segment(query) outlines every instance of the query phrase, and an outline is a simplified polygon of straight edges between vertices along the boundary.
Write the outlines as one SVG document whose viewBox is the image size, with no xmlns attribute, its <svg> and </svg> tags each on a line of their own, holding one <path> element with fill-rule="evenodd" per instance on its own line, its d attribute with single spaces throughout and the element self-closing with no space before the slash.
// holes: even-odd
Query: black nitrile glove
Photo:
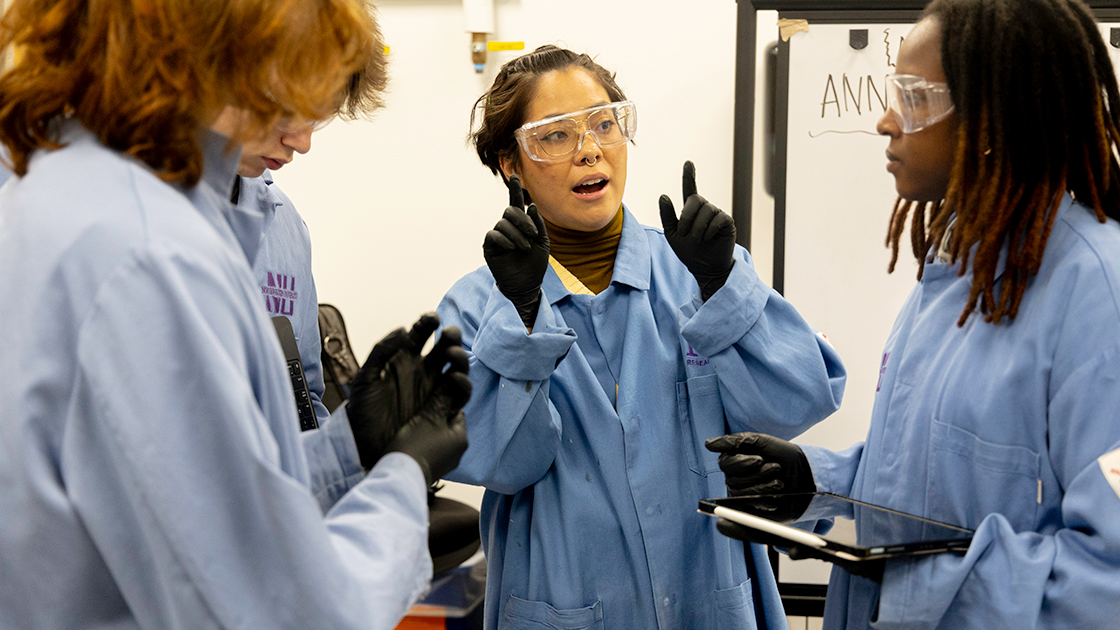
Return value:
<svg viewBox="0 0 1120 630">
<path fill-rule="evenodd" d="M 368 358 L 351 383 L 351 395 L 347 403 L 347 412 L 363 468 L 369 471 L 384 453 L 396 434 L 420 409 L 429 396 L 445 365 L 450 364 L 449 370 L 463 372 L 469 370 L 469 358 L 461 346 L 461 337 L 457 328 L 448 327 L 427 356 L 421 358 L 420 353 L 429 336 L 439 327 L 439 318 L 434 312 L 422 316 L 407 333 L 402 327 L 392 332 L 375 345 Z"/>
<path fill-rule="evenodd" d="M 549 250 L 549 240 L 544 223 L 535 204 L 531 204 L 527 210 L 523 209 L 524 200 L 519 177 L 515 174 L 509 178 L 510 204 L 505 210 L 502 219 L 485 236 L 483 246 L 484 256 L 499 289 L 514 305 L 526 328 L 531 328 L 538 312 L 541 296 L 540 288 L 548 266 Z"/>
<path fill-rule="evenodd" d="M 733 266 L 736 232 L 733 219 L 697 194 L 695 179 L 695 167 L 691 161 L 685 161 L 683 173 L 683 190 L 684 204 L 678 221 L 672 201 L 667 195 L 661 195 L 659 202 L 665 236 L 674 252 L 696 279 L 701 291 L 701 297 L 705 301 L 723 286 Z"/>
<path fill-rule="evenodd" d="M 450 370 L 440 376 L 433 391 L 420 410 L 401 428 L 387 448 L 387 452 L 401 452 L 410 456 L 420 465 L 429 486 L 455 468 L 468 445 L 465 418 L 461 409 L 470 397 L 471 383 L 466 371 Z"/>
<path fill-rule="evenodd" d="M 724 473 L 729 496 L 762 495 L 781 493 L 811 493 L 817 491 L 810 466 L 802 450 L 797 445 L 773 436 L 750 432 L 744 432 L 707 439 L 705 445 L 708 450 L 719 453 L 719 466 Z M 798 514 L 808 505 L 808 498 Z"/>
<path fill-rule="evenodd" d="M 717 522 L 717 529 L 723 534 L 734 539 L 769 545 L 780 549 L 784 548 L 791 559 L 796 560 L 811 558 L 824 560 L 839 566 L 851 574 L 881 583 L 885 564 L 884 559 L 857 561 L 847 561 L 832 555 L 823 553 L 806 546 L 790 542 L 783 538 L 744 526 L 724 518 L 720 518 Z"/>
</svg>

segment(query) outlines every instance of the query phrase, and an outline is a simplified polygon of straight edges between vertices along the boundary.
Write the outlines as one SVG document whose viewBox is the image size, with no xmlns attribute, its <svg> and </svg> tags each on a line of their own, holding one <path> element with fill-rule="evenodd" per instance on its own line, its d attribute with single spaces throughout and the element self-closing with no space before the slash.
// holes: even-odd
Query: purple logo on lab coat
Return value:
<svg viewBox="0 0 1120 630">
<path fill-rule="evenodd" d="M 295 277 L 269 271 L 267 275 L 267 285 L 261 287 L 264 296 L 266 310 L 273 315 L 293 316 L 295 303 L 298 297 Z"/>
<path fill-rule="evenodd" d="M 688 345 L 688 350 L 686 354 L 686 364 L 694 366 L 704 366 L 710 362 L 703 358 L 695 352 L 691 345 Z"/>
<path fill-rule="evenodd" d="M 881 389 L 882 382 L 886 369 L 890 354 L 888 351 L 883 354 L 882 361 L 880 370 L 879 379 L 876 388 L 876 393 Z"/>
</svg>

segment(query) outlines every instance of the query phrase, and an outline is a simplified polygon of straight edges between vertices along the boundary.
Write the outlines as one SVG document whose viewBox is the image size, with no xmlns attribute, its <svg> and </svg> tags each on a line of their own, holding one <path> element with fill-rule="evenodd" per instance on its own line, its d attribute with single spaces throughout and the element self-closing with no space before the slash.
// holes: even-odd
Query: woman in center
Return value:
<svg viewBox="0 0 1120 630">
<path fill-rule="evenodd" d="M 607 71 L 586 55 L 547 45 L 506 64 L 475 106 L 481 118 L 472 137 L 481 161 L 510 185 L 510 205 L 482 243 L 487 264 L 463 278 L 447 293 L 438 310 L 444 325 L 461 328 L 475 392 L 466 409 L 470 446 L 449 479 L 486 487 L 482 508 L 483 543 L 487 559 L 486 628 L 738 629 L 787 627 L 766 552 L 718 534 L 715 519 L 697 513 L 699 499 L 726 494 L 716 455 L 704 449 L 704 439 L 746 429 L 793 437 L 836 410 L 846 375 L 836 353 L 781 296 L 760 281 L 745 250 L 736 244 L 733 220 L 696 193 L 693 165 L 686 162 L 680 217 L 668 196 L 660 198 L 663 229 L 641 226 L 622 202 L 627 174 L 627 145 L 636 131 L 636 110 Z"/>
</svg>

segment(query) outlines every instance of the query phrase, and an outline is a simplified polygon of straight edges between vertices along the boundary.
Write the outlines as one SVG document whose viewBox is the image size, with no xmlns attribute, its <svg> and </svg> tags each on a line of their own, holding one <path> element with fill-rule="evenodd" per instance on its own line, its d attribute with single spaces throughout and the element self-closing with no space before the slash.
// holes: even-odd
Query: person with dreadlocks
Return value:
<svg viewBox="0 0 1120 630">
<path fill-rule="evenodd" d="M 890 138 L 886 157 L 900 197 L 891 218 L 888 242 L 896 257 L 907 221 L 919 279 L 888 337 L 867 441 L 841 452 L 792 444 L 767 435 L 743 434 L 713 440 L 733 494 L 776 488 L 832 492 L 976 530 L 968 552 L 886 561 L 880 576 L 860 577 L 834 567 L 825 612 L 825 628 L 1111 628 L 1120 616 L 1120 312 L 1120 113 L 1116 77 L 1092 14 L 1079 0 L 935 0 L 902 44 L 892 85 L 891 105 L 877 129 Z M 858 533 L 874 526 L 855 514 Z"/>
</svg>

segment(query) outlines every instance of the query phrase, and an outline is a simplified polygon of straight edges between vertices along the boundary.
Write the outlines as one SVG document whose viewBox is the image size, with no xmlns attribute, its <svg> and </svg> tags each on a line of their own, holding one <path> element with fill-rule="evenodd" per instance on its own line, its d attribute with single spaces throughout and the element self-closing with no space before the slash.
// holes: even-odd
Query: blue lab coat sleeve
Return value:
<svg viewBox="0 0 1120 630">
<path fill-rule="evenodd" d="M 75 507 L 140 616 L 167 621 L 178 616 L 233 627 L 246 623 L 271 627 L 362 627 L 372 619 L 377 627 L 389 628 L 427 586 L 427 572 L 405 567 L 428 567 L 423 480 L 412 461 L 388 462 L 368 483 L 360 484 L 325 519 L 305 487 L 283 471 L 306 469 L 297 443 L 278 446 L 242 374 L 247 359 L 246 340 L 233 316 L 211 309 L 201 313 L 197 305 L 227 302 L 236 296 L 195 284 L 190 299 L 170 294 L 163 286 L 184 284 L 178 273 L 205 275 L 201 270 L 142 269 L 159 261 L 138 261 L 136 270 L 101 291 L 105 306 L 84 324 L 79 342 L 79 392 L 93 412 L 76 425 L 62 462 L 74 480 Z M 175 348 L 148 347 L 154 357 L 173 357 L 170 380 L 158 367 L 115 350 L 135 338 L 177 340 Z M 161 575 L 178 575 L 184 583 L 175 598 L 150 597 Z M 135 303 L 167 304 L 171 310 L 197 316 L 151 317 L 127 306 Z M 276 598 L 300 603 L 281 612 L 272 608 Z M 384 608 L 373 605 L 362 593 L 384 596 Z M 131 548 L 138 546 L 151 550 L 151 558 L 137 558 Z M 220 421 L 234 413 L 244 418 L 237 422 Z M 275 382 L 281 398 L 291 390 Z"/>
<path fill-rule="evenodd" d="M 543 298 L 531 335 L 525 327 L 514 306 L 497 288 L 488 268 L 483 267 L 462 279 L 447 294 L 438 309 L 442 325 L 460 327 L 464 344 L 471 356 L 472 396 L 464 410 L 468 420 L 469 455 L 447 479 L 484 486 L 501 493 L 511 494 L 535 483 L 550 468 L 560 443 L 560 420 L 549 398 L 550 376 L 575 341 L 575 333 L 559 323 Z M 493 420 L 489 422 L 471 422 L 469 418 L 482 416 Z M 480 312 L 475 307 L 476 303 L 484 305 Z"/>
<path fill-rule="evenodd" d="M 850 496 L 853 482 L 863 449 L 863 443 L 860 442 L 842 451 L 833 451 L 816 446 L 803 444 L 799 445 L 810 465 L 817 491 L 837 494 L 843 496 Z"/>
<path fill-rule="evenodd" d="M 736 246 L 734 267 L 724 286 L 704 303 L 697 297 L 681 307 L 681 328 L 683 336 L 699 355 L 707 357 L 715 366 L 722 401 L 731 432 L 758 431 L 789 439 L 803 432 L 807 423 L 813 423 L 833 413 L 840 405 L 846 379 L 846 372 L 837 353 L 822 335 L 812 330 L 793 306 L 758 278 L 745 249 Z"/>
</svg>

